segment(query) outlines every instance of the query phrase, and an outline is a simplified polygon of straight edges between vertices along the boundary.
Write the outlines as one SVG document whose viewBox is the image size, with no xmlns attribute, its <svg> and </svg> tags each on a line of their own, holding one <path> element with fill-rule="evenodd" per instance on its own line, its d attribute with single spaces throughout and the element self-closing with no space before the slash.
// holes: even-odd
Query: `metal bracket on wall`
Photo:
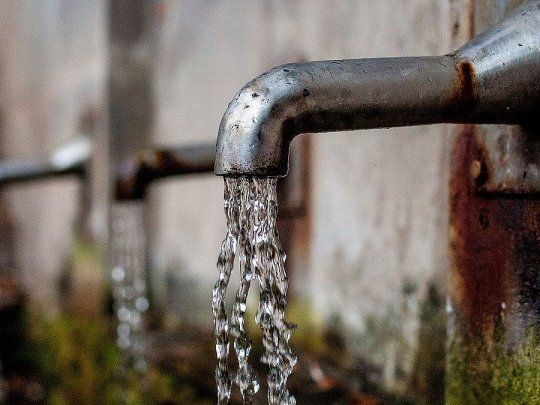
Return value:
<svg viewBox="0 0 540 405">
<path fill-rule="evenodd" d="M 477 193 L 484 195 L 521 196 L 540 196 L 540 138 L 537 131 L 527 130 L 519 126 L 489 125 L 477 126 L 475 133 L 475 143 L 478 149 L 476 154 L 478 159 L 472 161 L 470 171 Z"/>
</svg>

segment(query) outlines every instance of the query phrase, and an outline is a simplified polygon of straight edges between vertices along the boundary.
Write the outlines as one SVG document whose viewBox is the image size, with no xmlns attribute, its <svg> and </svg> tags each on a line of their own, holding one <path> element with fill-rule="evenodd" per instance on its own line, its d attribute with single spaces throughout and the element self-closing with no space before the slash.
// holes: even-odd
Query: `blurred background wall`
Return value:
<svg viewBox="0 0 540 405">
<path fill-rule="evenodd" d="M 0 104 L 1 157 L 15 159 L 47 156 L 63 143 L 77 135 L 81 117 L 90 110 L 102 108 L 107 70 L 106 9 L 102 1 L 85 1 L 75 2 L 53 1 L 41 2 L 25 1 L 21 2 L 1 1 L 0 6 Z M 72 240 L 74 220 L 77 212 L 79 186 L 76 180 L 61 180 L 7 189 L 3 194 L 15 226 L 16 265 L 26 288 L 34 299 L 55 311 L 57 307 L 57 288 L 58 278 L 67 261 Z M 94 208 L 96 231 L 103 235 L 104 214 L 103 199 Z M 96 144 L 104 145 L 104 137 L 98 138 Z M 103 173 L 98 166 L 98 175 L 103 181 Z"/>
<path fill-rule="evenodd" d="M 290 252 L 289 270 L 293 295 L 310 306 L 318 322 L 340 325 L 352 347 L 383 367 L 387 385 L 399 384 L 400 376 L 410 371 L 416 355 L 422 305 L 430 296 L 443 297 L 447 254 L 447 166 L 451 136 L 447 126 L 433 126 L 319 135 L 311 137 L 309 183 L 303 192 L 310 197 L 307 219 Z M 148 66 L 152 88 L 151 106 L 139 106 L 141 115 L 151 109 L 151 129 L 144 143 L 175 145 L 198 141 L 214 141 L 222 114 L 233 95 L 246 82 L 276 64 L 305 60 L 441 54 L 451 51 L 464 40 L 467 0 L 335 0 L 259 1 L 163 0 L 149 2 L 151 10 L 150 28 L 133 53 Z M 94 0 L 68 2 L 55 0 L 44 2 L 0 2 L 0 112 L 2 157 L 41 156 L 75 134 L 79 117 L 87 107 L 99 111 L 101 124 L 107 123 L 107 82 L 110 51 L 108 43 L 108 2 Z M 173 322 L 194 322 L 211 327 L 210 292 L 216 275 L 215 264 L 220 241 L 225 234 L 222 207 L 222 180 L 211 175 L 178 181 L 171 179 L 152 188 L 149 204 L 152 278 L 155 298 Z M 77 198 L 77 183 L 61 181 L 2 193 L 15 224 L 17 268 L 31 297 L 53 308 L 58 305 L 56 286 L 72 240 Z M 107 135 L 105 130 L 96 134 L 98 198 L 91 217 L 98 240 L 105 242 Z"/>
</svg>

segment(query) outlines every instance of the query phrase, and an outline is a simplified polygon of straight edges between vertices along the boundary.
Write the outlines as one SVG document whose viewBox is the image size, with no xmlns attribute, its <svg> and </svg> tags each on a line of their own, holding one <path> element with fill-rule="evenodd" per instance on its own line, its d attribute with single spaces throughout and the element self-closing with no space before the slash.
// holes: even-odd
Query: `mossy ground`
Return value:
<svg viewBox="0 0 540 405">
<path fill-rule="evenodd" d="M 540 342 L 537 330 L 531 329 L 522 345 L 514 350 L 507 349 L 500 339 L 494 343 L 487 340 L 455 338 L 451 343 L 448 351 L 446 397 L 446 403 L 450 405 L 461 404 L 540 404 Z"/>
<path fill-rule="evenodd" d="M 202 403 L 205 399 L 197 398 L 195 390 L 182 379 L 182 375 L 168 373 L 151 367 L 144 377 L 136 373 L 126 375 L 120 381 L 118 374 L 118 360 L 120 355 L 113 338 L 114 322 L 104 319 L 87 319 L 70 315 L 40 322 L 33 327 L 33 339 L 38 362 L 38 379 L 43 386 L 44 403 L 58 405 L 78 403 L 83 404 L 101 403 L 106 404 L 128 403 L 133 405 L 151 403 Z"/>
</svg>

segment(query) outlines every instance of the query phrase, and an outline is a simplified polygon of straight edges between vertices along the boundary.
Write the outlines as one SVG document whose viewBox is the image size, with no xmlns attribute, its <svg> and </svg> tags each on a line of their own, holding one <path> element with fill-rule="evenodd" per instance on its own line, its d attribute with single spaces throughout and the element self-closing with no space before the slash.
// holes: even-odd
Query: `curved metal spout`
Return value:
<svg viewBox="0 0 540 405">
<path fill-rule="evenodd" d="M 476 38 L 453 54 L 437 57 L 389 58 L 313 62 L 278 66 L 248 83 L 232 100 L 221 121 L 217 143 L 215 170 L 216 175 L 233 175 L 282 176 L 287 175 L 289 143 L 297 134 L 307 133 L 442 123 L 484 123 L 523 124 L 532 123 L 540 111 L 540 0 L 533 0 L 521 7 L 511 16 L 488 32 Z"/>
<path fill-rule="evenodd" d="M 85 137 L 80 137 L 75 140 L 61 147 L 56 151 L 47 159 L 37 160 L 5 161 L 0 163 L 0 186 L 62 176 L 71 175 L 76 175 L 84 178 L 91 158 L 91 146 L 89 140 Z"/>
<path fill-rule="evenodd" d="M 130 158 L 122 163 L 120 167 L 120 171 L 117 176 L 115 186 L 115 198 L 118 200 L 134 200 L 144 198 L 146 190 L 150 183 L 156 180 L 172 176 L 212 172 L 214 167 L 215 151 L 215 145 L 211 144 L 203 144 L 199 145 L 193 145 L 170 149 L 148 149 L 140 151 Z"/>
</svg>

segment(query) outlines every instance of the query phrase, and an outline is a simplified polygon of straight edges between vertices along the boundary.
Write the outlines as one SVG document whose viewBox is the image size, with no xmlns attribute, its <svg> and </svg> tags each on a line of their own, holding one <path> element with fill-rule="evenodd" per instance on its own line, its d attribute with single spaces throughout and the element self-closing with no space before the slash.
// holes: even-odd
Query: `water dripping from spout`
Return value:
<svg viewBox="0 0 540 405">
<path fill-rule="evenodd" d="M 250 403 L 259 389 L 259 384 L 256 374 L 248 362 L 251 346 L 251 341 L 245 329 L 245 315 L 247 298 L 251 281 L 257 280 L 260 296 L 255 322 L 261 327 L 263 344 L 265 351 L 260 361 L 269 366 L 268 383 L 268 403 L 273 404 L 295 404 L 295 399 L 288 391 L 286 386 L 287 380 L 296 362 L 296 358 L 289 345 L 289 339 L 294 326 L 286 321 L 284 315 L 288 282 L 284 266 L 285 262 L 285 254 L 282 250 L 276 228 L 277 210 L 277 195 L 276 190 L 277 178 L 258 178 L 240 177 L 238 178 L 225 178 L 225 210 L 227 221 L 227 234 L 222 244 L 218 261 L 218 278 L 213 291 L 213 307 L 217 354 L 216 379 L 218 391 L 218 403 L 223 404 L 227 403 L 231 394 L 232 379 L 228 370 L 229 334 L 234 338 L 234 345 L 239 367 L 234 381 L 239 387 L 245 403 Z M 241 281 L 229 322 L 225 305 L 225 294 L 233 267 L 237 249 Z"/>
<path fill-rule="evenodd" d="M 147 367 L 143 354 L 143 344 L 142 340 L 143 328 L 143 316 L 149 306 L 145 269 L 145 245 L 143 213 L 144 207 L 141 201 L 129 202 L 115 202 L 111 208 L 111 261 L 112 269 L 111 274 L 114 304 L 114 308 L 117 318 L 117 345 L 121 352 L 119 370 L 121 378 L 133 371 L 140 373 L 145 372 Z"/>
<path fill-rule="evenodd" d="M 227 223 L 227 233 L 220 250 L 217 265 L 219 275 L 213 290 L 213 310 L 216 345 L 217 364 L 215 374 L 217 387 L 218 401 L 219 404 L 226 404 L 230 398 L 231 390 L 231 380 L 227 365 L 229 350 L 229 326 L 225 303 L 226 290 L 234 264 L 238 235 L 239 207 L 239 199 L 238 184 L 230 179 L 225 179 L 224 202 L 224 207 Z"/>
</svg>

